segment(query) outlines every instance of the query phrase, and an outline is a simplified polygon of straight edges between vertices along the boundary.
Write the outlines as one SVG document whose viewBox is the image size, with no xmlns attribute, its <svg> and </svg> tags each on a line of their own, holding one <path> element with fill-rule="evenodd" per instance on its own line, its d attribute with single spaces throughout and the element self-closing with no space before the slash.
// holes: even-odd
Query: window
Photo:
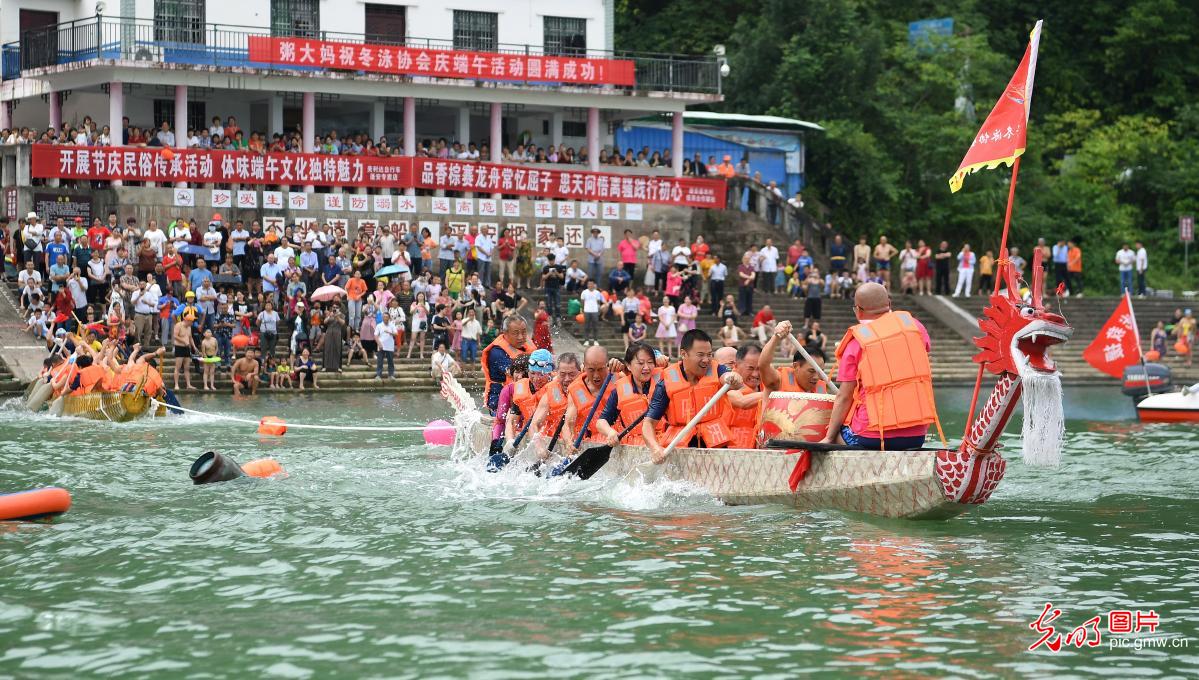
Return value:
<svg viewBox="0 0 1199 680">
<path fill-rule="evenodd" d="M 374 43 L 396 45 L 403 45 L 406 37 L 406 10 L 405 6 L 372 4 L 365 4 L 366 43 Z"/>
<path fill-rule="evenodd" d="M 455 49 L 464 50 L 487 51 L 493 52 L 498 50 L 498 13 L 458 10 L 454 10 L 453 40 Z"/>
<path fill-rule="evenodd" d="M 175 107 L 175 101 L 169 99 L 163 100 L 157 99 L 153 101 L 154 119 L 154 130 L 150 134 L 155 134 L 165 120 L 177 134 L 185 134 L 186 130 L 174 130 L 176 123 L 174 115 Z M 206 102 L 200 101 L 193 101 L 189 99 L 188 104 L 187 127 L 194 129 L 202 129 L 206 130 L 210 120 L 206 115 Z"/>
<path fill-rule="evenodd" d="M 563 121 L 562 126 L 562 135 L 565 137 L 585 137 L 587 134 L 587 127 L 585 122 L 579 121 Z"/>
<path fill-rule="evenodd" d="M 206 10 L 205 0 L 154 0 L 154 22 L 155 40 L 160 41 L 204 44 L 204 38 Z"/>
<path fill-rule="evenodd" d="M 586 20 L 579 18 L 545 16 L 544 21 L 544 33 L 543 50 L 545 54 L 550 55 L 584 56 L 586 52 Z"/>
<path fill-rule="evenodd" d="M 320 29 L 320 19 L 319 0 L 271 0 L 271 35 L 276 36 L 317 37 Z"/>
</svg>

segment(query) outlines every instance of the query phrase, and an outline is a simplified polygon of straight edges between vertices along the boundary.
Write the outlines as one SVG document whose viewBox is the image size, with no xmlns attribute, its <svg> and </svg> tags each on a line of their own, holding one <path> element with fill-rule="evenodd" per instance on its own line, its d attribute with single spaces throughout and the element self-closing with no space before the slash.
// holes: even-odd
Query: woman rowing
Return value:
<svg viewBox="0 0 1199 680">
<path fill-rule="evenodd" d="M 644 445 L 644 440 L 640 428 L 635 428 L 621 439 L 619 433 L 630 426 L 648 410 L 650 394 L 661 372 L 655 351 L 645 342 L 634 342 L 627 348 L 624 360 L 625 374 L 616 381 L 596 425 L 600 440 L 606 445 L 614 446 L 620 443 L 631 445 Z M 664 428 L 655 427 L 655 431 L 659 436 Z"/>
</svg>

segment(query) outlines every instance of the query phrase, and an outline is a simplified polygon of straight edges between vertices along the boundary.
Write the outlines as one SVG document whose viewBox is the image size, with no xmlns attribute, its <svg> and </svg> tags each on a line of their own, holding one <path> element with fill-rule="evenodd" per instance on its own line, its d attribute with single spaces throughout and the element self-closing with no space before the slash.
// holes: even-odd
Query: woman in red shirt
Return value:
<svg viewBox="0 0 1199 680">
<path fill-rule="evenodd" d="M 173 295 L 177 298 L 182 298 L 183 294 L 183 285 L 182 258 L 177 253 L 174 245 L 168 245 L 162 261 L 167 281 Z"/>
<path fill-rule="evenodd" d="M 499 262 L 499 267 L 497 275 L 497 281 L 503 283 L 506 274 L 508 282 L 515 282 L 515 262 L 517 247 L 516 239 L 511 234 L 509 228 L 504 228 L 501 232 L 497 247 L 497 251 Z"/>
</svg>

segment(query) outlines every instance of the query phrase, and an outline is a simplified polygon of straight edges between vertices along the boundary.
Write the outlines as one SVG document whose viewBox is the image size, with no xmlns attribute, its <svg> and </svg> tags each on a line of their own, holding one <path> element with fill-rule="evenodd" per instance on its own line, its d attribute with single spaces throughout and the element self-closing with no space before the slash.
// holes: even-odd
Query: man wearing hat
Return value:
<svg viewBox="0 0 1199 680">
<path fill-rule="evenodd" d="M 587 273 L 590 280 L 598 282 L 602 280 L 601 277 L 603 270 L 603 255 L 608 246 L 606 239 L 602 236 L 601 229 L 597 226 L 592 226 L 591 230 L 591 234 L 585 245 L 588 255 L 588 269 Z"/>
<path fill-rule="evenodd" d="M 45 232 L 45 227 L 39 220 L 36 212 L 29 212 L 26 217 L 26 223 L 22 229 L 21 234 L 23 249 L 23 261 L 34 263 L 35 268 L 44 273 L 46 264 L 43 260 L 43 243 Z"/>
</svg>

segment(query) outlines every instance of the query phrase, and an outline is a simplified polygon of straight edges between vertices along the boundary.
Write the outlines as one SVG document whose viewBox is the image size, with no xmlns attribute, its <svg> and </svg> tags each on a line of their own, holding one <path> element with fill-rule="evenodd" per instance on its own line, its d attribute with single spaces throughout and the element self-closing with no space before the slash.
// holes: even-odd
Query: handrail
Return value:
<svg viewBox="0 0 1199 680">
<path fill-rule="evenodd" d="M 271 28 L 219 23 L 143 19 L 104 15 L 73 20 L 22 32 L 19 40 L 0 46 L 3 79 L 12 79 L 31 69 L 99 59 L 122 60 L 295 71 L 293 66 L 248 61 L 248 38 L 252 36 L 277 37 L 305 37 L 338 42 L 382 44 L 431 49 L 456 49 L 453 40 L 432 38 L 408 37 L 401 41 L 380 41 L 369 33 L 356 34 L 325 31 L 293 31 L 291 35 L 273 32 Z M 719 61 L 712 55 L 692 55 L 595 49 L 547 51 L 540 45 L 496 43 L 490 53 L 631 60 L 635 62 L 636 84 L 628 88 L 610 85 L 583 85 L 589 87 L 645 91 L 672 91 L 706 93 L 720 93 Z"/>
</svg>

